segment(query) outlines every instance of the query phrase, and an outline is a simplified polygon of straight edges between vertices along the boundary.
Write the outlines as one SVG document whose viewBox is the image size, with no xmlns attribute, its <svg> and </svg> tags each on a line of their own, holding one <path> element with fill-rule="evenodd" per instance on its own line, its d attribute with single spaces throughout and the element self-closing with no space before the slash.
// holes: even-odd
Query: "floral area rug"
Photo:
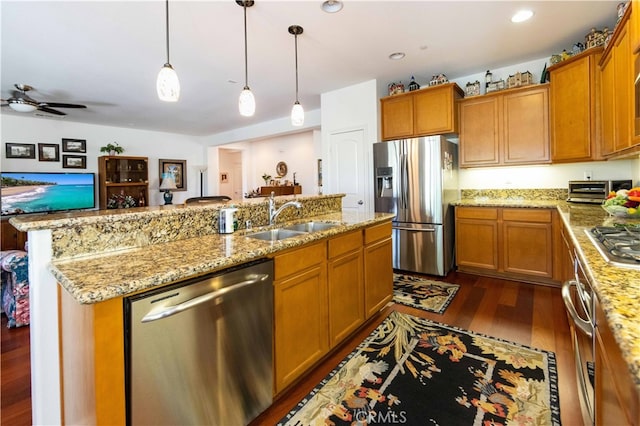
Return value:
<svg viewBox="0 0 640 426">
<path fill-rule="evenodd" d="M 459 285 L 436 281 L 412 275 L 398 274 L 394 273 L 394 295 L 393 300 L 398 303 L 431 312 L 442 314 L 445 310 L 459 289 Z"/>
<path fill-rule="evenodd" d="M 488 426 L 511 425 L 560 425 L 560 415 L 555 354 L 486 336 L 393 311 L 380 325 L 317 386 L 277 424 L 291 426 L 402 424 L 413 425 L 467 425 Z"/>
</svg>

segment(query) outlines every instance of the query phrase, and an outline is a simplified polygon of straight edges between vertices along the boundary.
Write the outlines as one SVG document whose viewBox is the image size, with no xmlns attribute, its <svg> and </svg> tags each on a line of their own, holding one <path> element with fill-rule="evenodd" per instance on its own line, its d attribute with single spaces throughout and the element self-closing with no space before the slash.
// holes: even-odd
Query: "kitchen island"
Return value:
<svg viewBox="0 0 640 426">
<path fill-rule="evenodd" d="M 290 224 L 300 221 L 319 220 L 333 222 L 337 227 L 273 242 L 250 238 L 245 235 L 267 227 L 268 221 L 267 201 L 263 199 L 234 203 L 240 229 L 235 234 L 223 235 L 217 233 L 217 216 L 222 205 L 166 206 L 114 211 L 104 211 L 12 218 L 11 223 L 20 230 L 29 232 L 32 325 L 31 329 L 33 422 L 37 424 L 55 424 L 79 422 L 98 423 L 121 422 L 124 417 L 124 400 L 122 304 L 123 297 L 220 270 L 350 232 L 391 221 L 392 214 L 342 212 L 341 206 L 342 194 L 321 196 L 277 197 L 277 205 L 292 200 L 302 202 L 302 209 L 286 209 L 277 222 Z M 253 230 L 245 229 L 248 219 L 253 223 Z M 65 330 L 63 324 L 73 324 L 75 328 Z M 65 389 L 64 381 L 77 384 Z M 94 336 L 92 340 L 83 340 L 86 335 Z"/>
<path fill-rule="evenodd" d="M 628 224 L 640 226 L 640 220 L 611 216 L 598 205 L 567 203 L 565 195 L 558 193 L 550 196 L 544 191 L 537 193 L 515 193 L 511 191 L 481 192 L 467 193 L 467 197 L 457 201 L 454 205 L 462 207 L 484 207 L 518 209 L 552 209 L 558 212 L 562 227 L 570 238 L 576 253 L 595 292 L 603 318 L 599 319 L 599 328 L 604 332 L 609 332 L 612 337 L 610 343 L 616 347 L 608 347 L 610 353 L 619 352 L 621 379 L 629 381 L 630 386 L 620 391 L 624 404 L 630 408 L 634 424 L 640 423 L 640 343 L 640 309 L 640 269 L 634 269 L 614 266 L 606 261 L 584 232 L 596 226 L 613 226 L 617 224 Z M 560 263 L 560 253 L 554 257 L 554 263 Z M 596 401 L 596 407 L 604 401 Z M 596 389 L 596 398 L 601 396 Z M 608 375 L 602 373 L 600 377 Z"/>
</svg>

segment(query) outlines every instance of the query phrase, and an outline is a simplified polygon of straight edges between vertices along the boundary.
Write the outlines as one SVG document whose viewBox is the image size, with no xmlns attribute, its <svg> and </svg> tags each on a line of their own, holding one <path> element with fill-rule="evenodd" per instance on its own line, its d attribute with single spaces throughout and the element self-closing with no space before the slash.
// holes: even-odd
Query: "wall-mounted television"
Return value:
<svg viewBox="0 0 640 426">
<path fill-rule="evenodd" d="M 17 172 L 4 172 L 0 173 L 1 185 L 0 189 L 1 201 L 1 216 L 31 213 L 44 213 L 83 209 L 90 209 L 95 207 L 95 173 Z"/>
</svg>

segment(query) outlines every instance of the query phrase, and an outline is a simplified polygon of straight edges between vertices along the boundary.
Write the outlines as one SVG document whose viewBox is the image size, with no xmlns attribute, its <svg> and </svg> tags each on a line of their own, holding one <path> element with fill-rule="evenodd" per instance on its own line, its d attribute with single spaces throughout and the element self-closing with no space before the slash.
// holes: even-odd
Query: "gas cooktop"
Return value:
<svg viewBox="0 0 640 426">
<path fill-rule="evenodd" d="M 640 269 L 640 227 L 624 226 L 598 226 L 585 231 L 588 236 L 605 260 L 609 263 L 616 266 L 636 269 Z"/>
</svg>

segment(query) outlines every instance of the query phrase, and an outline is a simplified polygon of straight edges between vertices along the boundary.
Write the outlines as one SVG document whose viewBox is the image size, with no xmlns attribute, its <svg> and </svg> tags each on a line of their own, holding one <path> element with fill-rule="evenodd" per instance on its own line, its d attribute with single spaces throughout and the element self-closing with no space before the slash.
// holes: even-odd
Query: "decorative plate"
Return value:
<svg viewBox="0 0 640 426">
<path fill-rule="evenodd" d="M 285 162 L 279 162 L 276 167 L 276 171 L 278 175 L 277 177 L 281 178 L 287 175 L 288 170 L 287 166 Z"/>
<path fill-rule="evenodd" d="M 608 213 L 613 216 L 622 217 L 632 217 L 636 218 L 640 217 L 640 209 L 632 209 L 622 206 L 618 205 L 606 206 L 602 205 L 603 209 Z"/>
</svg>

